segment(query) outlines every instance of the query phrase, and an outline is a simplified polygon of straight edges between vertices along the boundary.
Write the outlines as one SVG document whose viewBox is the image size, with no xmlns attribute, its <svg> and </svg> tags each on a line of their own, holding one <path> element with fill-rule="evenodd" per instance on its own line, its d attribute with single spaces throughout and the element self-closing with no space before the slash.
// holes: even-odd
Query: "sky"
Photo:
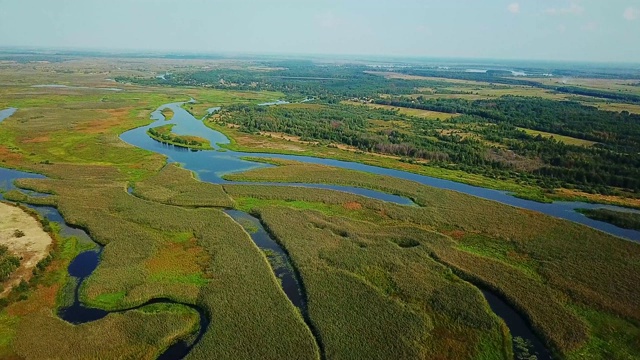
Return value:
<svg viewBox="0 0 640 360">
<path fill-rule="evenodd" d="M 583 61 L 640 63 L 640 0 L 272 0 L 0 0 L 0 46 L 180 52 L 357 55 L 503 59 Z"/>
</svg>

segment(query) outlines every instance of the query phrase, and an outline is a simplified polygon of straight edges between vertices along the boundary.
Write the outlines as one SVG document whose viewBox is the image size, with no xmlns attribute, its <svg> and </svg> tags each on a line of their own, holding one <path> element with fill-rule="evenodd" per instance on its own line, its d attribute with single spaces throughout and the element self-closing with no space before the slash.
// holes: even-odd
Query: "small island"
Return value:
<svg viewBox="0 0 640 360">
<path fill-rule="evenodd" d="M 165 108 L 161 110 L 161 112 L 165 119 L 165 121 L 171 121 L 174 115 L 174 111 L 172 109 L 168 108 Z"/>
<path fill-rule="evenodd" d="M 203 138 L 195 136 L 179 135 L 172 133 L 171 131 L 175 124 L 165 125 L 148 129 L 147 134 L 153 139 L 160 142 L 174 145 L 175 146 L 198 150 L 209 150 L 213 149 L 209 141 Z"/>
<path fill-rule="evenodd" d="M 622 228 L 636 230 L 640 230 L 640 214 L 631 212 L 623 212 L 604 209 L 578 209 L 579 212 L 592 219 L 609 223 Z"/>
</svg>

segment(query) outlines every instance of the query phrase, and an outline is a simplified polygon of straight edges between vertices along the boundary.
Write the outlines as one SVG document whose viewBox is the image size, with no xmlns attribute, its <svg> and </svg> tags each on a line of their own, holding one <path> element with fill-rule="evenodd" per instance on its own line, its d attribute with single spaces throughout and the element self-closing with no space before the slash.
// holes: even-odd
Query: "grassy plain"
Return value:
<svg viewBox="0 0 640 360">
<path fill-rule="evenodd" d="M 145 75 L 136 64 L 116 64 L 106 72 L 99 60 L 94 70 L 77 71 L 86 65 L 70 64 L 18 65 L 0 70 L 9 86 L 0 87 L 0 107 L 17 106 L 18 112 L 0 125 L 0 157 L 5 165 L 47 174 L 51 180 L 23 180 L 19 186 L 54 194 L 49 203 L 57 206 L 68 222 L 84 228 L 105 247 L 100 266 L 80 290 L 85 303 L 113 310 L 141 304 L 151 298 L 164 297 L 200 305 L 211 318 L 211 327 L 189 358 L 319 358 L 321 343 L 325 357 L 409 358 L 424 357 L 492 359 L 509 357 L 509 338 L 502 323 L 490 312 L 480 293 L 464 279 L 490 287 L 522 311 L 558 354 L 570 359 L 629 358 L 640 353 L 638 342 L 640 253 L 638 246 L 571 223 L 463 195 L 385 177 L 283 161 L 280 168 L 258 170 L 233 177 L 244 180 L 323 182 L 367 187 L 411 197 L 421 207 L 407 207 L 327 190 L 240 185 L 215 185 L 199 183 L 190 173 L 173 165 L 165 166 L 165 158 L 124 144 L 117 135 L 130 128 L 150 123 L 149 114 L 161 104 L 195 98 L 201 102 L 187 108 L 199 116 L 211 106 L 276 99 L 279 94 L 189 88 L 121 86 L 125 91 L 29 87 L 40 82 L 103 87 L 112 84 L 103 78 L 121 73 Z M 101 321 L 79 326 L 66 325 L 53 314 L 70 290 L 66 267 L 80 249 L 76 240 L 56 238 L 55 256 L 47 271 L 35 279 L 26 294 L 18 294 L 0 314 L 0 356 L 25 358 L 58 357 L 154 357 L 174 340 L 184 338 L 194 331 L 195 313 L 181 306 L 155 307 L 109 316 Z M 211 207 L 234 207 L 256 213 L 290 253 L 307 292 L 312 323 L 320 336 L 315 339 L 296 308 L 288 301 L 262 252 L 253 244 L 248 234 L 220 210 Z M 525 193 L 537 190 L 506 181 L 418 165 L 366 154 L 246 134 L 227 128 L 236 149 L 291 152 L 352 160 Z M 165 71 L 170 61 L 153 63 L 152 71 Z M 11 198 L 42 201 L 13 192 Z M 135 197 L 124 191 L 132 184 Z"/>
<path fill-rule="evenodd" d="M 301 316 L 285 296 L 273 274 L 266 259 L 243 230 L 221 211 L 213 209 L 188 209 L 151 202 L 129 195 L 124 190 L 126 183 L 108 179 L 118 174 L 105 168 L 101 181 L 75 180 L 85 167 L 77 167 L 71 180 L 20 181 L 20 185 L 56 193 L 58 208 L 67 222 L 87 229 L 94 240 L 105 246 L 100 265 L 83 286 L 80 296 L 87 305 L 110 309 L 127 308 L 141 304 L 152 298 L 168 298 L 200 305 L 211 317 L 210 329 L 192 353 L 193 358 L 281 357 L 285 354 L 297 354 L 302 358 L 317 358 L 317 349 L 313 338 Z M 283 331 L 288 334 L 285 340 L 280 335 Z"/>
<path fill-rule="evenodd" d="M 558 141 L 562 142 L 568 145 L 571 145 L 589 147 L 597 144 L 596 142 L 580 139 L 570 137 L 541 131 L 534 130 L 523 128 L 517 128 L 532 136 L 537 136 L 539 135 L 543 137 L 549 138 L 553 138 Z"/>
<path fill-rule="evenodd" d="M 506 358 L 509 353 L 500 323 L 491 312 L 478 291 L 452 274 L 448 269 L 430 258 L 408 229 L 397 227 L 380 228 L 370 223 L 362 223 L 342 218 L 329 218 L 314 211 L 267 206 L 258 206 L 258 213 L 271 231 L 287 249 L 303 278 L 309 301 L 309 314 L 323 341 L 329 358 L 368 358 L 375 359 L 398 358 L 407 359 L 454 354 L 459 359 Z"/>
<path fill-rule="evenodd" d="M 204 91 L 201 90 L 193 92 L 193 98 L 197 100 L 196 104 L 188 103 L 182 106 L 197 118 L 202 118 L 209 114 L 207 110 L 214 106 L 223 106 L 233 104 L 242 103 L 257 104 L 272 101 L 283 98 L 285 95 L 279 92 L 259 91 L 238 91 L 218 90 Z"/>
<path fill-rule="evenodd" d="M 605 329 L 614 318 L 627 319 L 617 324 L 633 333 L 638 333 L 634 323 L 640 318 L 637 289 L 633 284 L 639 280 L 637 273 L 640 256 L 640 246 L 573 223 L 566 222 L 537 213 L 479 199 L 466 195 L 427 187 L 413 182 L 323 166 L 278 161 L 282 166 L 278 168 L 266 168 L 228 176 L 235 180 L 298 182 L 323 182 L 372 188 L 412 198 L 422 208 L 415 208 L 378 202 L 364 198 L 357 200 L 351 195 L 343 200 L 314 189 L 315 195 L 304 189 L 276 191 L 250 187 L 224 187 L 241 206 L 261 209 L 268 205 L 292 207 L 303 211 L 318 210 L 329 216 L 347 216 L 347 203 L 359 202 L 361 209 L 353 211 L 352 218 L 386 226 L 409 223 L 443 235 L 420 244 L 428 244 L 430 255 L 463 277 L 495 290 L 524 312 L 535 327 L 558 353 L 570 358 L 581 358 L 589 347 L 589 358 L 638 352 L 637 344 L 614 336 Z M 592 316 L 582 317 L 573 312 L 576 306 L 586 307 Z M 283 218 L 279 217 L 275 225 L 266 220 L 268 227 L 284 226 Z M 614 344 L 594 351 L 594 343 Z M 267 201 L 239 200 L 239 196 Z M 287 222 L 289 227 L 300 222 Z M 326 204 L 317 207 L 314 203 Z"/>
<path fill-rule="evenodd" d="M 376 109 L 382 109 L 398 111 L 398 113 L 409 116 L 416 117 L 428 120 L 446 121 L 456 116 L 455 114 L 451 114 L 432 111 L 416 109 L 396 107 L 392 106 L 385 105 L 381 105 L 370 103 L 363 103 L 351 101 L 342 101 L 343 104 L 359 106 L 365 106 Z"/>
<path fill-rule="evenodd" d="M 187 209 L 145 200 L 129 195 L 125 190 L 130 183 L 141 182 L 134 188 L 155 201 L 193 206 L 233 206 L 231 201 L 218 187 L 196 186 L 192 190 L 205 191 L 213 197 L 198 200 L 194 193 L 184 197 L 185 190 L 164 172 L 156 176 L 166 163 L 163 157 L 125 144 L 117 136 L 124 131 L 150 123 L 149 114 L 162 104 L 196 98 L 219 104 L 272 98 L 273 94 L 250 93 L 201 89 L 177 89 L 166 87 L 141 87 L 119 83 L 124 91 L 77 88 L 30 88 L 43 81 L 86 86 L 104 84 L 105 72 L 97 72 L 87 77 L 68 68 L 71 64 L 45 65 L 66 70 L 40 77 L 26 65 L 16 65 L 5 72 L 16 72 L 30 77 L 8 77 L 2 79 L 14 85 L 0 87 L 0 107 L 18 107 L 18 112 L 0 125 L 0 157 L 3 165 L 47 174 L 52 180 L 20 183 L 24 187 L 54 193 L 47 201 L 57 206 L 68 222 L 86 229 L 95 240 L 105 245 L 101 265 L 81 288 L 81 298 L 89 305 L 109 309 L 129 308 L 156 297 L 164 297 L 200 305 L 212 319 L 211 327 L 190 358 L 281 358 L 289 355 L 301 358 L 318 358 L 318 348 L 302 317 L 285 296 L 266 259 L 242 228 L 220 211 L 213 209 Z M 53 263 L 45 275 L 46 286 L 38 286 L 19 302 L 15 297 L 0 316 L 0 353 L 28 358 L 41 357 L 45 348 L 51 357 L 78 356 L 153 358 L 174 340 L 187 337 L 193 330 L 194 313 L 175 315 L 172 309 L 155 309 L 153 315 L 135 312 L 112 315 L 101 321 L 77 327 L 62 322 L 53 315 L 62 298 L 68 298 L 66 265 L 77 251 L 68 251 L 63 261 Z M 73 344 L 60 339 L 72 339 L 86 332 L 98 333 L 102 346 L 95 345 L 96 337 L 68 349 Z M 30 349 L 25 345 L 36 335 L 40 343 Z M 28 201 L 37 199 L 13 192 L 12 197 Z M 169 176 L 179 174 L 181 180 L 187 173 L 175 168 Z"/>
<path fill-rule="evenodd" d="M 133 192 L 136 196 L 152 201 L 165 204 L 187 207 L 212 207 L 229 208 L 233 207 L 233 201 L 224 191 L 221 185 L 217 185 L 196 181 L 192 172 L 181 168 L 174 164 L 168 164 L 157 174 L 149 178 L 142 182 L 136 183 Z"/>
</svg>

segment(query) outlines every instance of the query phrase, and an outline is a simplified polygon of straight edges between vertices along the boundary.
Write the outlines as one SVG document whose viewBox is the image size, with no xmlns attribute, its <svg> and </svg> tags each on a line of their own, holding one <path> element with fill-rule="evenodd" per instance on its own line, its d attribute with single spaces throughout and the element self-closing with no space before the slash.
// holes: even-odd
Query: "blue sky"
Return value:
<svg viewBox="0 0 640 360">
<path fill-rule="evenodd" d="M 0 46 L 38 46 L 124 50 L 157 50 L 215 52 L 326 54 L 382 55 L 440 57 L 640 62 L 640 0 L 322 0 L 55 0 L 0 0 Z"/>
</svg>

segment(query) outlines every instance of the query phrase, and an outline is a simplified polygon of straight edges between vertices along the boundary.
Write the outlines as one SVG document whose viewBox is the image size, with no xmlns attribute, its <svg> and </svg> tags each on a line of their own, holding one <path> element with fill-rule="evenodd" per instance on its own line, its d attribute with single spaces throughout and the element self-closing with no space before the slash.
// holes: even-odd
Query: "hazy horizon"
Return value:
<svg viewBox="0 0 640 360">
<path fill-rule="evenodd" d="M 352 0 L 303 1 L 283 0 L 256 3 L 245 0 L 184 0 L 179 2 L 168 0 L 116 0 L 108 2 L 69 0 L 54 2 L 39 0 L 22 0 L 18 2 L 0 0 L 0 10 L 4 20 L 0 24 L 0 47 L 63 49 L 102 51 L 214 54 L 259 54 L 272 55 L 428 58 L 477 60 L 514 60 L 640 63 L 640 47 L 633 45 L 633 39 L 640 37 L 640 0 L 615 0 L 604 3 L 597 0 L 553 0 L 489 1 L 481 3 L 471 0 L 453 2 L 424 0 L 371 1 L 365 4 Z"/>
</svg>

